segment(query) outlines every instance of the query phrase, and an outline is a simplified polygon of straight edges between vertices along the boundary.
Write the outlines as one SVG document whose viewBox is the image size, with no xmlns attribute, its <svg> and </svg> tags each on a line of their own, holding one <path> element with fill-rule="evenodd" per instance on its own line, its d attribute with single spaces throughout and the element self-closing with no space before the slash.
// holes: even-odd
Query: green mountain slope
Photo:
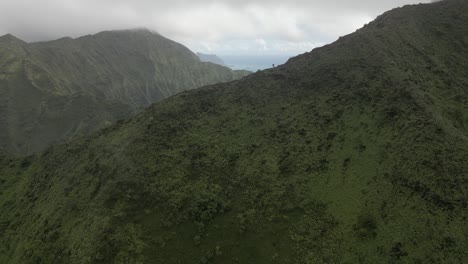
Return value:
<svg viewBox="0 0 468 264">
<path fill-rule="evenodd" d="M 254 74 L 239 81 L 211 86 L 179 94 L 155 105 L 133 118 L 101 131 L 90 137 L 52 148 L 43 154 L 22 159 L 0 158 L 0 262 L 25 263 L 465 263 L 468 259 L 467 203 L 468 199 L 468 112 L 467 105 L 468 2 L 460 0 L 448 0 L 432 4 L 409 6 L 386 13 L 362 29 L 331 44 L 290 60 L 286 65 Z"/>
<path fill-rule="evenodd" d="M 42 150 L 54 143 L 68 139 L 72 136 L 87 134 L 127 116 L 141 108 L 180 92 L 209 84 L 236 80 L 249 73 L 241 71 L 232 71 L 228 68 L 201 62 L 196 55 L 183 46 L 148 30 L 128 30 L 126 31 L 111 31 L 83 37 L 77 39 L 65 38 L 54 41 L 28 44 L 10 35 L 0 36 L 0 88 L 1 102 L 0 123 L 5 129 L 0 132 L 0 147 L 12 153 L 29 153 Z"/>
</svg>

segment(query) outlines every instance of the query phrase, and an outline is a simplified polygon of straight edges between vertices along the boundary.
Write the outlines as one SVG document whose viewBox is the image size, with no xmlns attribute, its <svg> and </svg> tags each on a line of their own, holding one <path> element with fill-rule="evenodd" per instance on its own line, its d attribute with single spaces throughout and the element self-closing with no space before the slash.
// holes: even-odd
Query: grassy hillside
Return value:
<svg viewBox="0 0 468 264">
<path fill-rule="evenodd" d="M 231 81 L 245 76 L 249 72 L 239 71 L 232 71 L 228 68 L 201 62 L 196 55 L 183 46 L 148 30 L 129 30 L 125 31 L 111 31 L 83 37 L 77 39 L 65 38 L 54 41 L 28 44 L 10 35 L 0 37 L 0 106 L 0 123 L 5 129 L 0 132 L 0 148 L 13 153 L 30 153 L 44 149 L 52 144 L 66 140 L 73 136 L 84 135 L 103 127 L 131 114 L 137 110 L 180 92 L 209 84 Z"/>
<path fill-rule="evenodd" d="M 155 105 L 133 118 L 101 131 L 87 138 L 51 148 L 43 154 L 20 159 L 12 159 L 6 156 L 0 159 L 0 262 L 27 263 L 465 263 L 468 259 L 467 195 L 468 185 L 468 77 L 468 2 L 459 0 L 449 0 L 432 4 L 404 7 L 384 14 L 362 29 L 331 44 L 290 60 L 286 65 L 254 74 L 239 81 L 210 86 L 177 95 Z"/>
</svg>

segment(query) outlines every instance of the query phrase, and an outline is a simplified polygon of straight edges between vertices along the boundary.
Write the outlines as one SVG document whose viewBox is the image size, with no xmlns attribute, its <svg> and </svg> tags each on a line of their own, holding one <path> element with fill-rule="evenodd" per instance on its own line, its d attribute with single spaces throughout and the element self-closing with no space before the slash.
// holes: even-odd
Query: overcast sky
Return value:
<svg viewBox="0 0 468 264">
<path fill-rule="evenodd" d="M 292 55 L 308 51 L 317 46 L 331 42 L 341 36 L 352 32 L 374 19 L 378 15 L 387 10 L 407 4 L 425 3 L 431 0 L 249 0 L 39 0 L 0 0 L 0 35 L 10 33 L 26 41 L 48 40 L 67 36 L 76 37 L 105 30 L 145 27 L 183 44 L 195 51 L 220 54 L 281 54 Z"/>
</svg>

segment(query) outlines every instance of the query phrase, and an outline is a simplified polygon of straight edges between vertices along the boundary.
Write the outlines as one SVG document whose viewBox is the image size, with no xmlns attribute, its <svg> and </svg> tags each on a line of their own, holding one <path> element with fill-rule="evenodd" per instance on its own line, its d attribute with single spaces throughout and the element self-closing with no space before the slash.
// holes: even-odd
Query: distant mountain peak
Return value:
<svg viewBox="0 0 468 264">
<path fill-rule="evenodd" d="M 220 58 L 217 55 L 213 54 L 206 54 L 198 52 L 196 54 L 202 62 L 208 62 L 224 66 L 226 66 L 225 62 Z"/>
<path fill-rule="evenodd" d="M 20 39 L 9 33 L 2 36 L 0 36 L 0 43 L 25 43 L 24 41 Z"/>
<path fill-rule="evenodd" d="M 75 135 L 88 133 L 129 115 L 141 108 L 181 92 L 203 86 L 220 82 L 229 82 L 240 78 L 250 73 L 236 71 L 216 65 L 200 62 L 194 53 L 184 46 L 147 29 L 134 29 L 130 30 L 106 31 L 73 39 L 69 37 L 60 38 L 56 40 L 31 43 L 26 43 L 9 34 L 0 38 L 0 95 L 0 144 L 7 152 L 28 153 L 42 150 L 59 141 L 65 141 Z M 23 123 L 6 123 L 5 119 L 16 116 Z M 10 126 L 19 132 L 14 135 L 8 133 Z M 93 106 L 86 112 L 82 111 L 82 105 Z M 53 125 L 49 120 L 59 120 L 60 127 Z M 75 94 L 86 95 L 78 100 L 73 99 Z M 50 108 L 46 113 L 42 101 Z M 16 144 L 21 136 L 21 145 Z M 87 115 L 96 117 L 88 120 Z M 45 121 L 44 116 L 51 117 Z M 40 117 L 33 114 L 40 113 Z"/>
</svg>

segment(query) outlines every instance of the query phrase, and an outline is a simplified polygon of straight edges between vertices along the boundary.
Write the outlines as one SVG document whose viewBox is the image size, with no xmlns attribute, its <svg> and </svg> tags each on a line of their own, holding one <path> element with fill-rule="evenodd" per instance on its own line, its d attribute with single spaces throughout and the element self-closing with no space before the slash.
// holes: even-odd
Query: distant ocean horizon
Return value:
<svg viewBox="0 0 468 264">
<path fill-rule="evenodd" d="M 224 62 L 227 66 L 234 70 L 247 70 L 255 72 L 255 71 L 267 69 L 273 67 L 273 65 L 277 66 L 286 63 L 289 58 L 294 56 L 280 55 L 256 55 L 252 56 L 242 55 L 218 55 Z"/>
</svg>

